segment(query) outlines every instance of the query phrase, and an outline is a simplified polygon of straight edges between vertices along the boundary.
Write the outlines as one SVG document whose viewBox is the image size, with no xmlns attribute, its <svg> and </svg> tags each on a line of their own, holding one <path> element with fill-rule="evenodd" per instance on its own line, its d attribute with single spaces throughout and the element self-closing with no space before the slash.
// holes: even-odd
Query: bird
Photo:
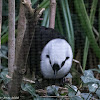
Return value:
<svg viewBox="0 0 100 100">
<path fill-rule="evenodd" d="M 54 29 L 45 27 L 46 26 L 39 26 L 35 28 L 35 31 L 33 39 L 31 45 L 29 53 L 29 61 L 28 59 L 30 66 L 30 73 L 35 72 L 35 75 L 41 77 L 45 80 L 50 80 L 48 81 L 52 83 L 50 84 L 54 84 L 55 80 L 59 80 L 64 78 L 69 72 L 72 65 L 73 55 L 72 49 L 69 43 L 68 43 L 63 35 Z"/>
</svg>

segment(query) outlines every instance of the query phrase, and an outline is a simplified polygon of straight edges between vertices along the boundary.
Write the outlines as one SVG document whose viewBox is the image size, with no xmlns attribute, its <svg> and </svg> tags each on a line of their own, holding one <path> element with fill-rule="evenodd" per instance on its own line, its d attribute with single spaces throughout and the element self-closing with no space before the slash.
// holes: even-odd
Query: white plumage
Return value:
<svg viewBox="0 0 100 100">
<path fill-rule="evenodd" d="M 57 78 L 62 78 L 67 74 L 68 74 L 69 71 L 71 67 L 72 63 L 73 56 L 71 47 L 70 46 L 64 39 L 62 39 L 56 38 L 58 39 L 54 39 L 50 41 L 48 42 L 50 43 L 47 43 L 43 50 L 41 54 L 41 61 L 40 65 L 43 76 L 46 78 L 52 79 L 52 78 L 54 79 L 55 78 L 59 79 Z M 54 64 L 58 64 L 59 69 L 60 70 L 56 71 L 57 72 L 55 76 L 54 72 L 53 67 Z M 66 62 L 62 65 L 64 66 L 61 66 L 63 62 Z"/>
</svg>

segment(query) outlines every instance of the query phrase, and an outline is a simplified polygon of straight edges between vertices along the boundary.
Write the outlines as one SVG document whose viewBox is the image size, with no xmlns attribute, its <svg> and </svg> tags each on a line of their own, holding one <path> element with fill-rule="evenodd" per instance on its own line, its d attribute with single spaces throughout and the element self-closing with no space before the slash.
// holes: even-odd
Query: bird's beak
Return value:
<svg viewBox="0 0 100 100">
<path fill-rule="evenodd" d="M 54 78 L 56 78 L 58 70 L 60 69 L 59 65 L 55 63 L 52 68 L 53 68 L 54 74 Z"/>
<path fill-rule="evenodd" d="M 57 70 L 55 70 L 54 73 L 54 78 L 56 78 L 57 72 Z"/>
</svg>

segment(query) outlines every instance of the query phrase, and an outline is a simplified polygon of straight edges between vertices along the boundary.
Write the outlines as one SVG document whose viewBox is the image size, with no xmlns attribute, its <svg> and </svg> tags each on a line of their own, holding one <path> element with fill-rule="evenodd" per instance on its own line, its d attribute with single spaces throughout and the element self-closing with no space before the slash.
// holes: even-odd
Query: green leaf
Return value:
<svg viewBox="0 0 100 100">
<path fill-rule="evenodd" d="M 68 0 L 65 0 L 65 5 L 68 18 L 69 28 L 70 28 L 71 40 L 73 44 L 72 47 L 73 53 L 74 51 L 74 31 L 73 27 L 72 22 L 70 11 L 68 3 Z"/>
<path fill-rule="evenodd" d="M 63 16 L 65 21 L 65 25 L 66 29 L 65 27 L 66 33 L 67 38 L 68 36 L 68 41 L 72 48 L 72 49 L 74 53 L 74 35 L 73 37 L 74 34 L 70 32 L 74 32 L 70 30 L 73 30 L 69 28 L 73 27 L 71 26 L 71 24 L 72 26 L 71 21 L 70 22 L 68 21 L 71 20 L 71 16 L 67 14 L 70 14 L 66 12 L 70 12 L 68 10 L 69 10 L 67 6 L 67 10 L 66 8 L 67 5 L 68 7 L 68 4 L 66 5 L 65 0 L 61 0 L 60 3 L 61 1 L 62 12 L 63 10 Z M 69 17 L 70 17 L 70 18 L 69 19 Z"/>
<path fill-rule="evenodd" d="M 96 92 L 96 93 L 100 100 L 100 87 L 99 87 Z"/>
<path fill-rule="evenodd" d="M 84 76 L 88 76 L 89 77 L 94 78 L 94 76 L 93 71 L 89 70 L 85 70 L 84 72 Z"/>
<path fill-rule="evenodd" d="M 8 33 L 4 34 L 1 38 L 1 44 L 3 44 L 7 42 L 8 40 Z"/>
<path fill-rule="evenodd" d="M 98 2 L 98 0 L 93 0 L 93 1 L 90 13 L 90 21 L 92 26 L 93 26 L 95 15 Z"/>
<path fill-rule="evenodd" d="M 32 6 L 38 1 L 36 0 L 32 0 Z"/>
<path fill-rule="evenodd" d="M 8 30 L 8 26 L 6 27 L 5 27 L 1 35 L 4 35 L 5 32 L 6 34 Z"/>
<path fill-rule="evenodd" d="M 100 69 L 100 65 L 98 65 L 99 70 Z"/>
<path fill-rule="evenodd" d="M 58 91 L 59 87 L 54 85 L 52 86 L 48 86 L 47 89 L 47 95 L 54 95 L 59 96 L 59 95 Z"/>
<path fill-rule="evenodd" d="M 89 91 L 93 93 L 94 92 L 95 92 L 98 87 L 98 84 L 94 83 L 92 84 L 93 83 L 89 84 L 88 85 Z"/>
<path fill-rule="evenodd" d="M 56 20 L 55 25 L 56 23 L 55 28 L 57 25 L 57 28 L 61 34 L 64 34 L 62 24 L 60 12 L 57 6 L 56 12 L 57 10 L 56 15 L 57 13 Z"/>
<path fill-rule="evenodd" d="M 85 70 L 87 59 L 89 46 L 89 42 L 87 37 L 86 37 L 84 50 L 83 59 L 83 72 Z"/>
<path fill-rule="evenodd" d="M 66 77 L 67 78 L 73 79 L 72 78 L 72 76 L 70 72 Z"/>
<path fill-rule="evenodd" d="M 84 98 L 83 100 L 91 100 L 92 94 L 89 93 L 81 93 L 82 96 Z M 88 97 L 88 96 L 90 96 Z M 88 98 L 88 99 L 87 99 Z"/>
<path fill-rule="evenodd" d="M 10 79 L 5 76 L 8 75 L 8 68 L 4 68 L 2 72 L 0 74 L 1 79 L 3 80 L 5 84 L 9 83 L 10 81 Z"/>
<path fill-rule="evenodd" d="M 98 71 L 96 72 L 100 73 L 100 70 L 98 69 L 90 69 L 93 71 Z"/>
<path fill-rule="evenodd" d="M 72 90 L 74 89 L 68 88 L 68 96 L 70 97 L 75 96 L 76 92 L 74 91 Z"/>
<path fill-rule="evenodd" d="M 84 1 L 82 0 L 74 0 L 75 7 L 77 12 L 82 26 L 86 35 L 87 36 L 91 46 L 94 52 L 99 59 L 100 57 L 100 48 L 97 43 L 93 32 L 92 30 L 92 26 L 87 13 L 86 10 L 84 3 Z"/>
<path fill-rule="evenodd" d="M 0 83 L 4 80 L 0 79 Z"/>
<path fill-rule="evenodd" d="M 77 91 L 77 87 L 72 85 L 70 86 L 68 86 L 68 96 L 70 97 L 75 96 L 75 95 Z"/>
<path fill-rule="evenodd" d="M 82 98 L 78 96 L 73 96 L 75 97 L 71 97 L 70 100 L 84 100 Z"/>
<path fill-rule="evenodd" d="M 72 85 L 69 87 L 68 88 L 68 96 L 72 99 L 70 100 L 75 100 L 73 99 L 78 100 L 79 100 L 80 97 L 80 100 L 81 100 L 81 93 L 76 86 Z"/>
<path fill-rule="evenodd" d="M 4 24 L 3 28 L 4 26 L 1 39 L 1 44 L 3 44 L 7 42 L 8 40 L 8 26 Z M 18 16 L 15 18 L 15 22 L 17 22 L 19 17 Z M 7 21 L 8 23 L 8 20 Z"/>
<path fill-rule="evenodd" d="M 22 90 L 29 92 L 33 97 L 37 97 L 38 96 L 35 92 L 35 90 L 30 84 L 26 84 L 22 83 L 21 86 Z"/>
<path fill-rule="evenodd" d="M 89 41 L 87 37 L 86 37 L 84 50 L 83 61 L 83 70 L 85 70 L 86 64 L 88 53 L 89 45 Z M 93 0 L 92 6 L 91 9 L 90 18 L 91 26 L 93 26 L 95 14 L 98 0 Z"/>
<path fill-rule="evenodd" d="M 8 59 L 8 57 L 4 54 L 3 53 L 1 49 L 0 51 L 0 57 L 3 58 Z"/>
<path fill-rule="evenodd" d="M 0 98 L 2 98 L 3 96 L 3 92 L 0 88 Z M 1 100 L 2 99 L 0 99 L 0 100 Z"/>
<path fill-rule="evenodd" d="M 48 27 L 49 25 L 49 10 L 51 9 L 47 8 L 45 11 L 43 17 L 44 15 L 43 20 L 41 24 L 43 26 L 44 26 Z"/>
<path fill-rule="evenodd" d="M 49 6 L 50 2 L 50 0 L 43 0 L 43 2 L 38 6 L 41 8 L 47 8 Z"/>
<path fill-rule="evenodd" d="M 87 84 L 92 83 L 99 83 L 100 81 L 98 79 L 94 78 L 94 76 L 92 70 L 85 70 L 84 72 L 84 76 L 81 76 L 82 81 L 86 84 L 87 82 Z"/>
</svg>

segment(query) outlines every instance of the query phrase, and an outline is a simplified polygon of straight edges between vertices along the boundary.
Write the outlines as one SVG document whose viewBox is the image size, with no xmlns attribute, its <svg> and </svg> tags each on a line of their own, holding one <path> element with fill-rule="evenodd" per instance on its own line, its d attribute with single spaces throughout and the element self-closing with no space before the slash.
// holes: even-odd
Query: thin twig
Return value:
<svg viewBox="0 0 100 100">
<path fill-rule="evenodd" d="M 84 74 L 81 64 L 78 60 L 73 59 L 74 62 L 78 64 L 79 64 L 79 66 L 82 72 L 82 74 Z"/>
<path fill-rule="evenodd" d="M 53 98 L 51 97 L 58 98 L 56 97 L 60 98 L 65 97 L 63 98 L 68 98 L 68 96 L 39 96 L 42 97 L 48 97 L 46 98 L 50 97 Z"/>
<path fill-rule="evenodd" d="M 28 82 L 34 84 L 35 82 L 35 81 L 27 79 L 28 78 L 23 77 L 23 81 Z"/>
<path fill-rule="evenodd" d="M 93 29 L 93 30 L 97 36 L 98 37 L 99 37 L 99 33 L 95 28 L 94 26 Z"/>
<path fill-rule="evenodd" d="M 63 100 L 60 98 L 64 98 L 64 100 L 70 100 L 68 96 L 41 96 L 39 97 L 46 98 L 57 98 Z"/>
<path fill-rule="evenodd" d="M 34 84 L 35 82 L 36 81 L 30 80 L 27 78 L 23 77 L 23 81 L 28 82 Z M 6 74 L 6 78 L 11 79 L 12 81 L 12 77 L 10 77 L 10 76 Z"/>
</svg>

